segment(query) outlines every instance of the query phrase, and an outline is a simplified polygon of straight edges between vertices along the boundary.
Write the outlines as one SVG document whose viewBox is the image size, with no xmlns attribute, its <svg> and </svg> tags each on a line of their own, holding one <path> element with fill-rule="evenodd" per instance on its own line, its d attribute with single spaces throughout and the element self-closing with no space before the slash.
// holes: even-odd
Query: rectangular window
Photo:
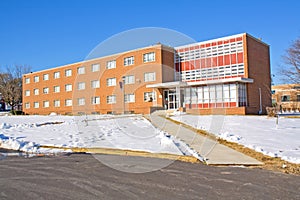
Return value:
<svg viewBox="0 0 300 200">
<path fill-rule="evenodd" d="M 300 95 L 298 93 L 297 97 L 297 101 L 300 102 Z"/>
<path fill-rule="evenodd" d="M 60 91 L 60 86 L 54 86 L 54 93 L 59 93 Z"/>
<path fill-rule="evenodd" d="M 290 95 L 285 95 L 281 96 L 281 102 L 289 102 L 290 100 Z"/>
<path fill-rule="evenodd" d="M 107 81 L 107 86 L 116 86 L 116 78 L 108 78 Z"/>
<path fill-rule="evenodd" d="M 71 69 L 67 69 L 66 71 L 65 69 L 65 76 L 67 77 L 72 76 L 72 70 Z"/>
<path fill-rule="evenodd" d="M 34 95 L 39 95 L 39 89 L 34 89 Z"/>
<path fill-rule="evenodd" d="M 127 66 L 135 64 L 134 63 L 134 57 L 132 56 L 130 57 L 128 57 L 124 58 L 124 66 Z"/>
<path fill-rule="evenodd" d="M 91 104 L 95 105 L 100 104 L 100 97 L 98 96 L 94 97 L 92 97 L 91 102 Z"/>
<path fill-rule="evenodd" d="M 106 67 L 107 69 L 111 69 L 116 68 L 116 61 L 114 60 L 109 61 L 107 62 Z"/>
<path fill-rule="evenodd" d="M 125 94 L 124 99 L 125 97 L 125 103 L 130 103 L 135 102 L 135 94 Z"/>
<path fill-rule="evenodd" d="M 100 81 L 98 80 L 92 80 L 91 83 L 91 87 L 94 88 L 100 88 Z"/>
<path fill-rule="evenodd" d="M 85 82 L 79 82 L 77 86 L 78 86 L 78 90 L 84 90 L 85 88 Z"/>
<path fill-rule="evenodd" d="M 60 78 L 60 72 L 54 72 L 54 79 L 56 79 Z"/>
<path fill-rule="evenodd" d="M 65 90 L 66 92 L 71 91 L 72 91 L 72 85 L 70 84 L 66 84 L 65 86 Z"/>
<path fill-rule="evenodd" d="M 156 93 L 154 92 L 144 92 L 144 101 L 147 102 L 151 102 L 156 100 Z"/>
<path fill-rule="evenodd" d="M 30 103 L 26 102 L 28 103 L 25 103 L 25 108 L 28 109 L 30 108 Z"/>
<path fill-rule="evenodd" d="M 144 81 L 146 82 L 155 81 L 156 79 L 156 73 L 154 72 L 147 72 L 149 73 L 145 73 L 144 76 Z"/>
<path fill-rule="evenodd" d="M 77 68 L 77 73 L 80 74 L 85 74 L 85 67 L 83 66 Z"/>
<path fill-rule="evenodd" d="M 133 75 L 129 75 L 124 77 L 125 84 L 134 84 L 135 82 L 135 76 Z"/>
<path fill-rule="evenodd" d="M 49 89 L 50 88 L 47 87 L 43 88 L 43 94 L 49 94 Z"/>
<path fill-rule="evenodd" d="M 109 95 L 111 96 L 107 96 L 107 104 L 112 104 L 116 103 L 116 96 L 114 95 Z"/>
<path fill-rule="evenodd" d="M 34 102 L 34 108 L 39 108 L 39 102 Z"/>
<path fill-rule="evenodd" d="M 49 74 L 43 74 L 43 79 L 44 81 L 49 80 Z"/>
<path fill-rule="evenodd" d="M 34 82 L 39 82 L 39 76 L 34 76 Z"/>
<path fill-rule="evenodd" d="M 48 108 L 49 106 L 49 101 L 43 101 L 43 106 L 44 108 Z"/>
<path fill-rule="evenodd" d="M 53 105 L 54 103 L 54 107 L 60 107 L 60 100 L 54 100 Z"/>
<path fill-rule="evenodd" d="M 153 52 L 149 53 L 147 53 L 143 55 L 143 62 L 148 62 L 155 61 L 155 53 Z"/>
<path fill-rule="evenodd" d="M 30 78 L 25 78 L 25 84 L 29 84 L 30 82 Z"/>
<path fill-rule="evenodd" d="M 30 90 L 26 90 L 25 92 L 25 96 L 30 96 Z"/>
<path fill-rule="evenodd" d="M 92 64 L 91 69 L 92 72 L 95 72 L 100 71 L 100 64 Z"/>
<path fill-rule="evenodd" d="M 65 106 L 72 106 L 72 99 L 66 99 L 65 102 Z"/>
<path fill-rule="evenodd" d="M 78 98 L 77 101 L 78 105 L 81 106 L 85 105 L 85 98 Z"/>
</svg>

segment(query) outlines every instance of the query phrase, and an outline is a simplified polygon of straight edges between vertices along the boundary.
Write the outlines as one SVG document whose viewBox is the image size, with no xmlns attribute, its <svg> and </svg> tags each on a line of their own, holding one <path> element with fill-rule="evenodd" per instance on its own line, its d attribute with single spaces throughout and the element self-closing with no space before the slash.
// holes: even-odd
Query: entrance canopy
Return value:
<svg viewBox="0 0 300 200">
<path fill-rule="evenodd" d="M 182 87 L 195 86 L 200 85 L 198 86 L 205 85 L 217 84 L 228 83 L 236 82 L 245 83 L 253 83 L 254 81 L 253 79 L 249 78 L 235 77 L 237 78 L 230 78 L 214 80 L 196 81 L 190 82 L 186 82 L 178 81 L 172 82 L 158 83 L 154 84 L 146 85 L 146 88 L 171 88 Z"/>
</svg>

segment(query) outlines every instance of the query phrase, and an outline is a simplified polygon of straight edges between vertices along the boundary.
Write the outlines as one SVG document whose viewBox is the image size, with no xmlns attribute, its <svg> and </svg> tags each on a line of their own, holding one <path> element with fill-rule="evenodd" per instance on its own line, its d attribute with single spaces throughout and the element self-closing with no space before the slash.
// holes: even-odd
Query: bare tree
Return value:
<svg viewBox="0 0 300 200">
<path fill-rule="evenodd" d="M 290 47 L 286 50 L 286 54 L 284 57 L 283 55 L 284 63 L 288 65 L 282 69 L 281 68 L 281 73 L 283 76 L 283 80 L 289 83 L 300 83 L 300 36 L 298 39 L 294 41 Z"/>
<path fill-rule="evenodd" d="M 12 67 L 6 67 L 5 71 L 1 71 L 0 74 L 0 92 L 4 102 L 11 106 L 12 110 L 14 110 L 15 106 L 20 105 L 22 102 L 22 78 L 23 74 L 28 73 L 29 73 L 31 68 L 27 66 L 14 66 Z"/>
</svg>

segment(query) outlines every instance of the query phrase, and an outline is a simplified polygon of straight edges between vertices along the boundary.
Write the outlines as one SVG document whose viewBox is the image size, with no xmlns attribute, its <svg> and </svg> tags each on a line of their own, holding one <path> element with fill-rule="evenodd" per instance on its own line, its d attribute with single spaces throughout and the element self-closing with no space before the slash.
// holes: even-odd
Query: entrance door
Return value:
<svg viewBox="0 0 300 200">
<path fill-rule="evenodd" d="M 165 108 L 167 109 L 174 110 L 172 109 L 177 109 L 179 105 L 179 103 L 178 94 L 177 94 L 175 89 L 171 89 L 169 90 L 165 90 L 164 92 Z"/>
</svg>

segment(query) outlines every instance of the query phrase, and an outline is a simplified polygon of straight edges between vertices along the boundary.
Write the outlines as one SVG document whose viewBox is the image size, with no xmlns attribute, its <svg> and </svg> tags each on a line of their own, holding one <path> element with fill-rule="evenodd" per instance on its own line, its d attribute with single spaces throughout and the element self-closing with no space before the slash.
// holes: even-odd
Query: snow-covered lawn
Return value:
<svg viewBox="0 0 300 200">
<path fill-rule="evenodd" d="M 172 117 L 172 119 L 189 125 L 195 128 L 205 130 L 214 134 L 220 138 L 233 142 L 238 143 L 262 153 L 274 157 L 280 157 L 284 160 L 291 162 L 300 164 L 300 118 L 284 118 L 280 117 L 278 126 L 276 126 L 276 118 L 269 118 L 265 116 L 220 116 L 216 115 L 204 116 L 182 114 Z"/>
<path fill-rule="evenodd" d="M 40 148 L 41 145 L 61 147 L 113 148 L 118 149 L 137 150 L 158 153 L 166 153 L 182 155 L 191 155 L 192 151 L 183 143 L 153 127 L 152 124 L 141 116 L 135 115 L 118 117 L 107 115 L 93 115 L 89 116 L 71 117 L 73 116 L 0 116 L 0 147 L 36 153 L 52 153 L 59 150 Z"/>
</svg>

